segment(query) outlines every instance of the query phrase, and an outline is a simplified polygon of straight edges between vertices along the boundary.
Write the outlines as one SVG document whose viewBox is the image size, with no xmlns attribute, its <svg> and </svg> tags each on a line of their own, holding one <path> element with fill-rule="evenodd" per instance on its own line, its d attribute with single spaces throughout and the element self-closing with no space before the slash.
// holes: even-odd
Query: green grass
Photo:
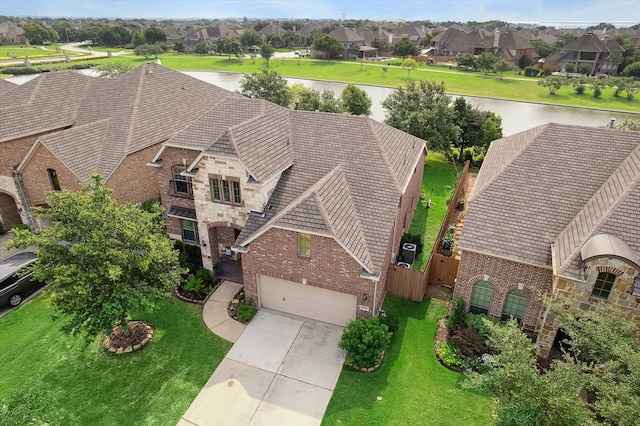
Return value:
<svg viewBox="0 0 640 426">
<path fill-rule="evenodd" d="M 30 379 L 40 378 L 46 387 L 55 393 L 55 402 L 47 408 L 46 419 L 63 424 L 92 425 L 175 425 L 184 413 L 229 349 L 231 344 L 212 334 L 201 322 L 201 305 L 191 305 L 173 300 L 163 302 L 154 314 L 135 316 L 150 321 L 156 328 L 157 334 L 153 341 L 141 351 L 119 356 L 109 354 L 96 342 L 85 345 L 84 339 L 63 334 L 50 318 L 53 310 L 45 297 L 41 296 L 0 319 L 0 363 L 3 367 L 3 373 L 0 377 L 0 398 L 5 398 Z"/>
<path fill-rule="evenodd" d="M 435 356 L 433 347 L 437 320 L 445 315 L 445 302 L 434 299 L 417 303 L 398 298 L 386 296 L 384 310 L 400 319 L 400 328 L 393 340 L 383 365 L 378 371 L 371 373 L 360 373 L 344 367 L 323 420 L 322 425 L 439 425 L 466 426 L 491 424 L 493 404 L 490 396 L 463 390 L 460 386 L 463 376 L 440 365 Z M 376 400 L 378 396 L 382 397 L 381 401 Z"/>
<path fill-rule="evenodd" d="M 422 252 L 416 259 L 413 267 L 417 270 L 423 270 L 435 243 L 448 207 L 446 202 L 456 184 L 456 178 L 462 167 L 448 164 L 442 154 L 432 152 L 426 157 L 422 183 L 422 191 L 425 195 L 424 200 L 419 200 L 408 233 L 423 235 L 424 246 Z M 432 202 L 431 207 L 426 209 L 427 201 L 431 196 Z"/>
<path fill-rule="evenodd" d="M 75 55 L 78 53 L 66 52 L 56 53 L 56 48 L 61 46 L 58 44 L 54 45 L 36 46 L 17 45 L 7 46 L 0 46 L 0 59 L 5 60 L 9 60 L 8 53 L 9 53 L 16 59 L 23 59 L 27 56 L 37 62 L 38 57 L 64 56 L 68 54 Z"/>
<path fill-rule="evenodd" d="M 540 78 L 522 76 L 514 72 L 505 73 L 503 78 L 493 72 L 487 75 L 481 72 L 460 71 L 446 67 L 431 66 L 420 63 L 417 69 L 411 72 L 411 78 L 415 80 L 424 79 L 444 83 L 448 93 L 543 103 L 635 112 L 640 111 L 640 97 L 628 102 L 624 97 L 612 98 L 613 89 L 603 89 L 601 98 L 593 98 L 590 93 L 583 95 L 576 95 L 571 87 L 563 87 L 554 95 L 549 95 L 547 89 L 537 84 Z M 349 60 L 318 60 L 309 58 L 297 59 L 272 58 L 268 67 L 287 77 L 324 80 L 392 87 L 405 86 L 407 79 L 407 72 L 398 65 L 387 67 L 387 63 Z M 247 73 L 260 72 L 264 67 L 264 61 L 259 58 L 252 59 L 248 56 L 241 62 L 234 58 L 228 60 L 227 56 L 215 56 L 170 52 L 159 55 L 163 65 L 176 70 L 191 70 Z M 136 66 L 146 61 L 132 54 L 100 60 L 126 62 Z M 94 50 L 107 50 L 107 48 L 95 46 Z M 382 71 L 386 66 L 388 71 Z M 154 57 L 148 59 L 156 61 Z M 111 49 L 115 52 L 120 50 Z"/>
</svg>

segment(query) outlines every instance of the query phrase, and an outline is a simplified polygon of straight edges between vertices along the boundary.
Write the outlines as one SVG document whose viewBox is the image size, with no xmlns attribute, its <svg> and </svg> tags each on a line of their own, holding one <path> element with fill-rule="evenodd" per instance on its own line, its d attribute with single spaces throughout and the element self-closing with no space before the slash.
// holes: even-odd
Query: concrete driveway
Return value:
<svg viewBox="0 0 640 426">
<path fill-rule="evenodd" d="M 292 317 L 262 308 L 243 332 L 179 422 L 178 426 L 233 425 L 275 425 L 279 424 L 316 425 L 320 424 L 345 360 L 346 353 L 337 347 L 342 331 L 341 327 L 302 318 Z"/>
</svg>

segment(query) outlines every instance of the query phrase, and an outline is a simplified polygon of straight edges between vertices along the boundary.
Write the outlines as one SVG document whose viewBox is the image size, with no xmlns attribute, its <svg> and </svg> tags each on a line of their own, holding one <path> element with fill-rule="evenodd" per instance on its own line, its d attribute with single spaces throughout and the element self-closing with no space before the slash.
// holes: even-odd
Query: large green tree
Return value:
<svg viewBox="0 0 640 426">
<path fill-rule="evenodd" d="M 262 40 L 259 34 L 253 29 L 249 29 L 242 34 L 240 38 L 240 42 L 243 48 L 246 49 L 251 46 L 255 45 L 257 46 L 261 44 Z"/>
<path fill-rule="evenodd" d="M 452 109 L 449 106 L 451 99 L 445 92 L 445 83 L 436 83 L 431 81 L 421 80 L 417 82 L 410 80 L 405 87 L 399 87 L 381 103 L 386 110 L 386 116 L 385 123 L 391 126 L 409 133 L 426 141 L 430 150 L 446 153 L 450 151 L 451 146 L 458 138 L 459 129 L 455 123 Z"/>
<path fill-rule="evenodd" d="M 147 44 L 165 43 L 167 39 L 166 33 L 161 29 L 157 27 L 153 26 L 146 29 L 143 33 Z"/>
<path fill-rule="evenodd" d="M 231 55 L 240 55 L 242 52 L 242 46 L 239 40 L 232 38 L 221 38 L 216 41 L 216 49 L 219 53 L 228 54 L 228 60 L 231 60 Z"/>
<path fill-rule="evenodd" d="M 393 56 L 400 56 L 404 60 L 406 56 L 418 56 L 419 52 L 418 48 L 407 38 L 402 38 L 397 42 L 396 42 L 393 48 Z"/>
<path fill-rule="evenodd" d="M 132 313 L 152 310 L 160 299 L 170 294 L 171 287 L 181 279 L 178 255 L 164 228 L 163 213 L 159 203 L 148 211 L 127 203 L 118 205 L 110 196 L 112 191 L 105 187 L 102 176 L 93 174 L 91 181 L 76 192 L 67 190 L 48 192 L 47 197 L 47 208 L 36 208 L 36 216 L 51 225 L 34 233 L 27 230 L 18 230 L 9 245 L 22 248 L 32 245 L 37 247 L 38 262 L 33 265 L 34 278 L 52 283 L 52 302 L 58 314 L 56 318 L 63 322 L 63 330 L 73 333 L 85 333 L 90 337 L 111 332 L 115 325 L 127 330 Z"/>
<path fill-rule="evenodd" d="M 353 84 L 348 84 L 343 90 L 340 97 L 342 105 L 345 111 L 353 115 L 370 115 L 372 102 L 370 98 L 364 90 L 359 88 Z"/>
<path fill-rule="evenodd" d="M 620 310 L 604 306 L 597 311 L 578 311 L 569 304 L 546 300 L 545 304 L 553 315 L 568 338 L 563 341 L 563 356 L 553 362 L 547 371 L 540 371 L 536 364 L 537 346 L 531 342 L 513 319 L 504 325 L 487 320 L 486 325 L 490 331 L 490 343 L 499 353 L 493 357 L 490 370 L 481 375 L 471 374 L 467 386 L 490 389 L 496 394 L 498 425 L 607 425 L 636 426 L 640 413 L 640 330 L 637 324 Z"/>
<path fill-rule="evenodd" d="M 241 80 L 239 92 L 243 95 L 252 98 L 265 99 L 282 106 L 289 107 L 293 100 L 293 95 L 287 84 L 287 80 L 277 72 L 268 70 L 264 70 L 260 73 L 245 74 Z"/>
<path fill-rule="evenodd" d="M 327 34 L 322 34 L 317 37 L 313 42 L 312 47 L 314 50 L 324 52 L 325 54 L 325 58 L 328 59 L 339 54 L 343 49 L 343 45 L 334 37 Z"/>
<path fill-rule="evenodd" d="M 146 44 L 146 40 L 142 32 L 138 29 L 137 29 L 133 31 L 132 36 L 132 43 L 134 47 L 134 48 L 144 44 Z"/>
<path fill-rule="evenodd" d="M 49 29 L 40 24 L 36 23 L 28 23 L 21 25 L 24 32 L 24 37 L 29 40 L 33 44 L 43 44 L 46 42 L 53 42 L 57 40 L 59 36 L 57 32 L 53 29 Z"/>
<path fill-rule="evenodd" d="M 483 69 L 486 75 L 490 69 L 491 70 L 496 62 L 498 58 L 490 52 L 483 52 L 476 56 L 476 60 L 477 68 Z"/>
</svg>

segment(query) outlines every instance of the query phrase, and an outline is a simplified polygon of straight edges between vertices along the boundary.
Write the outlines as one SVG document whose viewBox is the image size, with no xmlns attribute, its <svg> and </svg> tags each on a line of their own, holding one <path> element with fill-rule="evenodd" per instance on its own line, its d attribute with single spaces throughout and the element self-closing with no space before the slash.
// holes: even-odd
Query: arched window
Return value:
<svg viewBox="0 0 640 426">
<path fill-rule="evenodd" d="M 474 284 L 470 304 L 470 312 L 474 313 L 478 313 L 487 314 L 493 298 L 494 290 L 493 285 L 486 281 L 479 281 Z"/>
<path fill-rule="evenodd" d="M 521 321 L 525 313 L 528 302 L 528 294 L 522 290 L 514 289 L 509 291 L 506 297 L 503 309 L 502 320 L 506 320 L 512 317 L 516 319 L 519 323 Z"/>
</svg>

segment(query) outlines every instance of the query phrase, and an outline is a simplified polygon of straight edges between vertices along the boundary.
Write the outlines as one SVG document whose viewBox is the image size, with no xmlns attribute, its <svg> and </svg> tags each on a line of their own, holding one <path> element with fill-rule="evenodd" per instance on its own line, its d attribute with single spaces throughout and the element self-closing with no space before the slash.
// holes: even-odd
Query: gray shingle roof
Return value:
<svg viewBox="0 0 640 426">
<path fill-rule="evenodd" d="M 558 242 L 557 263 L 559 270 L 569 275 L 576 274 L 576 252 L 592 232 L 606 232 L 620 237 L 635 250 L 640 250 L 640 187 L 638 182 L 640 178 L 640 132 L 633 132 L 550 123 L 492 142 L 471 195 L 463 233 L 459 244 L 462 249 L 475 251 L 541 266 L 551 266 L 551 243 Z"/>
</svg>

